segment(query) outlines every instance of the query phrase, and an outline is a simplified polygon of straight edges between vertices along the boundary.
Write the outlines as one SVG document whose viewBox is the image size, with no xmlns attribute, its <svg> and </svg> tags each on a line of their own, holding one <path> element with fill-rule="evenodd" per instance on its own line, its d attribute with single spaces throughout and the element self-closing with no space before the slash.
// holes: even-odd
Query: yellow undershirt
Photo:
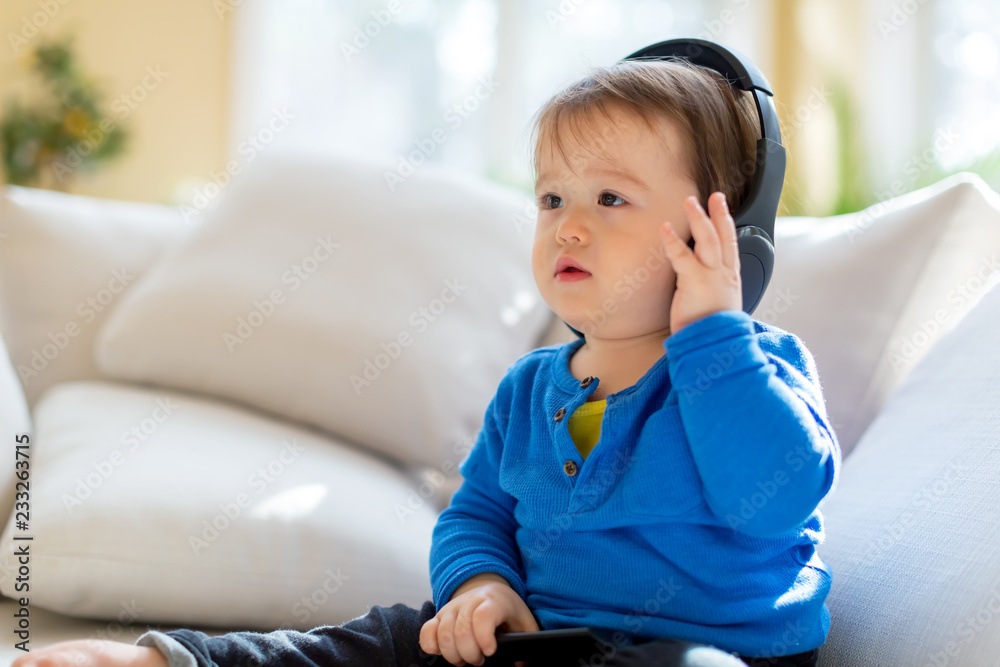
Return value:
<svg viewBox="0 0 1000 667">
<path fill-rule="evenodd" d="M 601 400 L 585 402 L 574 412 L 569 421 L 568 426 L 569 432 L 573 440 L 585 460 L 599 440 L 602 420 L 606 405 L 606 399 Z"/>
</svg>

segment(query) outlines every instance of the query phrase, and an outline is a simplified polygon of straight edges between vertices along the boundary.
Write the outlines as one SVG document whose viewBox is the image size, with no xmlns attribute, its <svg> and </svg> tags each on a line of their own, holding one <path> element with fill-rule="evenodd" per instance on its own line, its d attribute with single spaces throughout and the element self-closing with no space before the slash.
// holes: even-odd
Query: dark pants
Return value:
<svg viewBox="0 0 1000 667">
<path fill-rule="evenodd" d="M 376 605 L 365 615 L 338 626 L 321 626 L 306 632 L 280 630 L 268 633 L 236 632 L 211 637 L 201 632 L 187 629 L 164 631 L 194 653 L 199 667 L 255 667 L 270 665 L 285 667 L 353 666 L 362 667 L 447 667 L 451 664 L 442 656 L 425 653 L 418 644 L 421 627 L 437 613 L 433 601 L 426 601 L 419 611 L 400 603 L 387 607 Z M 727 667 L 745 664 L 755 667 L 816 667 L 820 649 L 794 655 L 771 658 L 748 658 L 703 645 L 667 639 L 609 648 L 605 654 L 566 656 L 565 667 L 628 667 Z M 506 667 L 487 657 L 484 667 Z M 549 664 L 535 667 L 558 667 Z"/>
</svg>

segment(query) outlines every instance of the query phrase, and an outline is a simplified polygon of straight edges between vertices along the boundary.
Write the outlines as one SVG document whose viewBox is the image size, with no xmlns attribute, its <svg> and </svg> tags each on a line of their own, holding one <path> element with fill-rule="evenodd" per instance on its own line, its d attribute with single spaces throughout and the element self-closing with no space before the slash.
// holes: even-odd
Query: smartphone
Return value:
<svg viewBox="0 0 1000 667">
<path fill-rule="evenodd" d="M 486 657 L 483 667 L 514 667 L 516 661 L 524 661 L 528 667 L 579 667 L 581 659 L 585 665 L 594 664 L 603 664 L 615 647 L 612 641 L 613 629 L 580 627 L 532 632 L 510 632 L 497 634 L 497 649 L 494 655 Z"/>
</svg>

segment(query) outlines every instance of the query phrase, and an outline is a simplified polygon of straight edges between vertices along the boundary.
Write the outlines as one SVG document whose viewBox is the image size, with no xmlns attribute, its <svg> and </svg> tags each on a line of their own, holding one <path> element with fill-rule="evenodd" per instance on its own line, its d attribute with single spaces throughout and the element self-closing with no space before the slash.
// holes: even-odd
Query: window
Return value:
<svg viewBox="0 0 1000 667">
<path fill-rule="evenodd" d="M 934 125 L 942 130 L 931 140 L 937 142 L 939 170 L 944 173 L 965 170 L 978 172 L 995 189 L 1000 190 L 1000 69 L 1000 4 L 985 0 L 951 0 L 935 3 L 933 50 L 937 72 L 937 86 L 930 96 Z"/>
<path fill-rule="evenodd" d="M 700 4 L 661 0 L 382 0 L 358 2 L 264 0 L 241 4 L 234 14 L 234 77 L 231 149 L 266 125 L 275 108 L 287 107 L 294 119 L 275 142 L 320 151 L 385 157 L 397 165 L 439 164 L 532 191 L 528 142 L 530 117 L 550 94 L 584 72 L 587 66 L 614 62 L 647 44 L 683 35 L 697 35 L 727 43 L 753 58 L 754 11 L 749 3 L 729 0 Z"/>
</svg>

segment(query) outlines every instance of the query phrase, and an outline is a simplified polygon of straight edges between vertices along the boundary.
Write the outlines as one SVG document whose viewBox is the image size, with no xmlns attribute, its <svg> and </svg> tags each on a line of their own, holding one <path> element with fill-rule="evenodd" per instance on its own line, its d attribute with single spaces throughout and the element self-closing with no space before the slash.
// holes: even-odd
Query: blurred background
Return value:
<svg viewBox="0 0 1000 667">
<path fill-rule="evenodd" d="M 529 119 L 546 98 L 592 65 L 612 63 L 639 48 L 670 37 L 701 37 L 729 45 L 753 59 L 772 83 L 789 159 L 780 215 L 829 215 L 852 211 L 924 186 L 958 170 L 975 171 L 1000 191 L 1000 3 L 992 0 L 462 0 L 177 0 L 139 3 L 116 0 L 2 0 L 0 14 L 0 138 L 4 181 L 108 198 L 186 205 L 201 210 L 247 164 L 278 143 L 337 153 L 382 154 L 404 169 L 434 162 L 532 192 L 528 139 Z"/>
</svg>

